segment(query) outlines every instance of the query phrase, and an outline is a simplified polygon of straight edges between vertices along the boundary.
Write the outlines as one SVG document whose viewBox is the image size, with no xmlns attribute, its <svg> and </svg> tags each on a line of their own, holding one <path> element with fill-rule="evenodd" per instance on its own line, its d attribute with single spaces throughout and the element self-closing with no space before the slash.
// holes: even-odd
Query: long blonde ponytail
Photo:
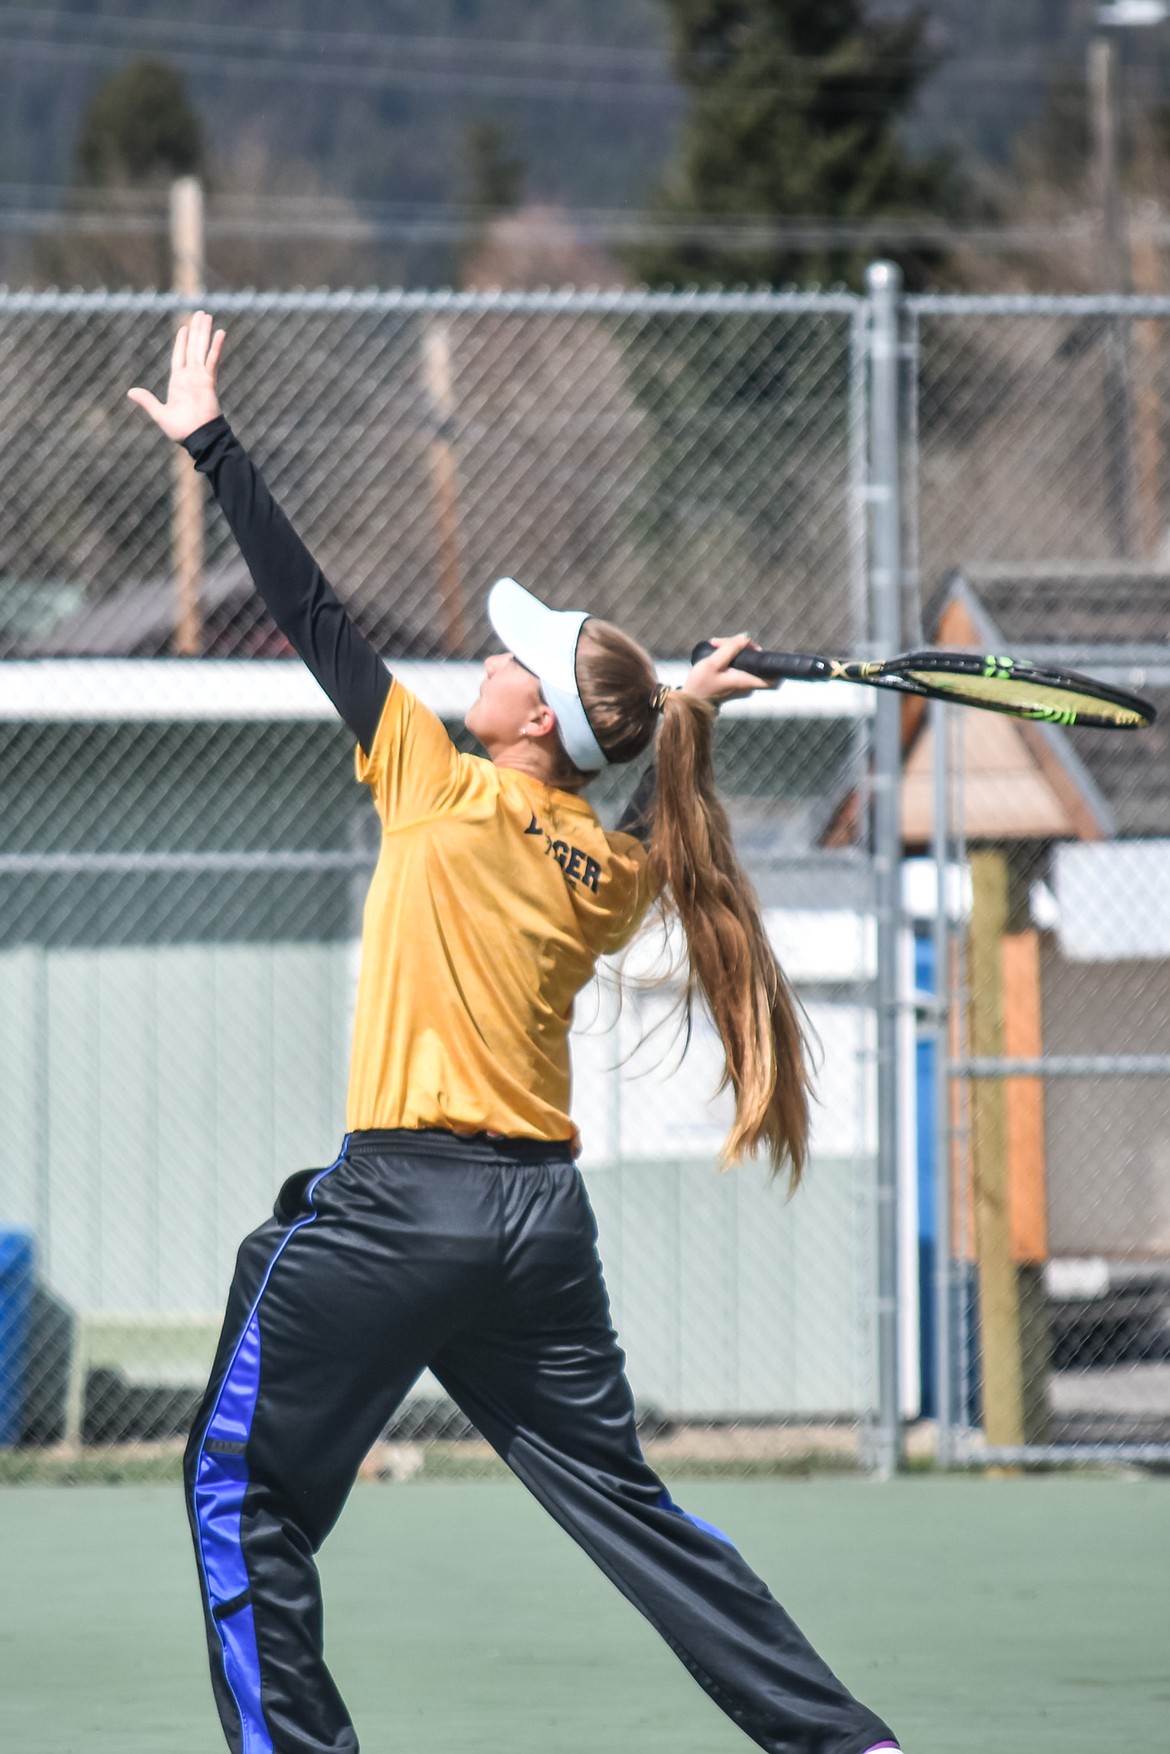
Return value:
<svg viewBox="0 0 1170 1754">
<path fill-rule="evenodd" d="M 718 1031 L 725 1054 L 725 1081 L 735 1093 L 735 1119 L 722 1153 L 728 1166 L 764 1150 L 777 1171 L 788 1163 L 791 1187 L 798 1185 L 807 1157 L 810 1083 L 805 1040 L 798 1003 L 772 949 L 754 891 L 736 856 L 729 821 L 716 791 L 711 745 L 715 711 L 709 703 L 679 690 L 667 696 L 657 746 L 657 794 L 649 852 L 664 904 L 679 916 L 689 949 L 683 1001 L 689 1018 L 697 994 L 702 996 Z"/>
<path fill-rule="evenodd" d="M 697 997 L 704 1001 L 720 1037 L 726 1062 L 722 1087 L 732 1086 L 736 1115 L 721 1155 L 728 1166 L 764 1151 L 776 1171 L 788 1165 L 791 1187 L 798 1185 L 807 1157 L 810 1085 L 805 1040 L 798 1003 L 770 945 L 755 893 L 736 856 L 727 814 L 717 796 L 711 746 L 715 710 L 708 702 L 679 690 L 665 694 L 656 752 L 657 786 L 648 854 L 663 916 L 677 915 L 685 935 L 687 954 L 682 1003 L 688 1028 Z M 591 618 L 584 624 L 577 654 L 577 680 L 591 722 L 610 761 L 626 762 L 645 749 L 653 737 L 661 694 L 649 655 L 615 626 Z"/>
</svg>

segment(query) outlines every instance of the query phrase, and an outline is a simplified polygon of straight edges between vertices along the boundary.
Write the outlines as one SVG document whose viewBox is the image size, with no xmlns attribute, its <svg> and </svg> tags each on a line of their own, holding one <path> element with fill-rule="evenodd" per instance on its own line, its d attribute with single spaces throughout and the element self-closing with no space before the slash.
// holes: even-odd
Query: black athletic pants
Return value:
<svg viewBox="0 0 1170 1754">
<path fill-rule="evenodd" d="M 412 1131 L 351 1134 L 332 1168 L 293 1176 L 282 1190 L 273 1216 L 242 1244 L 213 1375 L 188 1443 L 185 1484 L 203 1591 L 215 1697 L 234 1754 L 350 1754 L 357 1737 L 322 1657 L 322 1610 L 313 1555 L 338 1517 L 361 1461 L 416 1378 L 427 1366 L 529 1489 L 661 1634 L 710 1696 L 764 1749 L 782 1754 L 855 1754 L 894 1737 L 837 1680 L 723 1534 L 681 1513 L 639 1452 L 632 1405 L 596 1254 L 594 1221 L 580 1177 L 564 1147 Z"/>
</svg>

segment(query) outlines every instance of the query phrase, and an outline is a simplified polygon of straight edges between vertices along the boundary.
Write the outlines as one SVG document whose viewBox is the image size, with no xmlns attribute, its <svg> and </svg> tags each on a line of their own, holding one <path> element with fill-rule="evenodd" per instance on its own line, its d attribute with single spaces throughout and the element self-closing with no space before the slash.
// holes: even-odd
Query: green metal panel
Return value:
<svg viewBox="0 0 1170 1754">
<path fill-rule="evenodd" d="M 352 926 L 350 872 L 342 871 L 196 868 L 199 854 L 344 853 L 353 843 L 354 823 L 370 815 L 368 799 L 353 777 L 351 741 L 341 726 L 324 723 L 0 723 L 0 855 L 74 859 L 74 869 L 0 870 L 0 946 L 28 942 L 68 945 L 316 940 L 348 937 Z M 99 869 L 85 859 L 137 854 L 188 857 L 191 869 L 164 871 Z"/>
<path fill-rule="evenodd" d="M 0 1096 L 4 1115 L 0 1215 L 38 1228 L 48 1283 L 72 1305 L 87 1310 L 211 1310 L 221 1305 L 240 1238 L 268 1212 L 278 1182 L 296 1169 L 332 1161 L 342 1134 L 352 955 L 349 944 L 157 945 L 0 954 L 0 1025 L 19 1050 L 0 1059 Z M 872 1191 L 872 1157 L 818 1158 L 793 1204 L 754 1167 L 721 1177 L 713 1161 L 592 1163 L 587 1172 L 615 1314 L 641 1400 L 670 1413 L 849 1413 L 872 1404 L 870 1372 L 857 1353 L 858 1318 L 873 1292 L 865 1204 Z M 624 1075 L 610 1059 L 580 1089 L 594 1113 L 604 1107 L 603 1085 Z"/>
<path fill-rule="evenodd" d="M 33 1224 L 39 1230 L 42 1268 L 56 1294 L 84 1310 L 199 1310 L 221 1305 L 240 1238 L 266 1214 L 280 1180 L 302 1165 L 332 1162 L 342 1137 L 350 978 L 348 945 L 201 945 L 7 952 L 0 956 L 0 1015 L 7 1039 L 26 1044 L 15 1056 L 0 1056 L 4 1147 L 0 1167 L 0 1213 L 6 1223 Z M 27 1030 L 26 1020 L 37 1016 L 41 981 L 45 987 L 43 1034 Z"/>
<path fill-rule="evenodd" d="M 38 1162 L 44 1124 L 45 1014 L 46 957 L 40 946 L 30 944 L 0 956 L 0 1225 L 7 1228 L 40 1229 Z"/>
<path fill-rule="evenodd" d="M 790 1203 L 757 1166 L 721 1175 L 713 1162 L 596 1164 L 586 1172 L 614 1316 L 640 1404 L 671 1415 L 854 1415 L 873 1405 L 872 1360 L 858 1357 L 857 1334 L 876 1289 L 871 1226 L 865 1219 L 875 1173 L 873 1159 L 814 1158 L 798 1199 Z"/>
</svg>

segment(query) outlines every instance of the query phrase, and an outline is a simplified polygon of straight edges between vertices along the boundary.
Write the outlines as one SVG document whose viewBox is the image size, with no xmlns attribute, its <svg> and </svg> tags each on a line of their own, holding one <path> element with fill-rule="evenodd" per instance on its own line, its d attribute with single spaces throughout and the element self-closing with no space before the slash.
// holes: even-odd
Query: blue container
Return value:
<svg viewBox="0 0 1170 1754">
<path fill-rule="evenodd" d="M 0 1232 L 0 1445 L 11 1445 L 20 1441 L 26 1377 L 28 1372 L 31 1311 L 34 1275 L 34 1248 L 32 1236 L 22 1232 Z"/>
</svg>

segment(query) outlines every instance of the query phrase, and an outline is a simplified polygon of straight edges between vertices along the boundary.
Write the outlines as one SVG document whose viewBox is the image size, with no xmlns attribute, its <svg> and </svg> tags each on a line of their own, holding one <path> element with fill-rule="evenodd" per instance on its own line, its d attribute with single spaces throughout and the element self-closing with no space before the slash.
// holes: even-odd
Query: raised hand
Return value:
<svg viewBox="0 0 1170 1754">
<path fill-rule="evenodd" d="M 735 668 L 735 660 L 745 649 L 760 649 L 747 633 L 729 637 L 712 638 L 713 652 L 692 667 L 683 686 L 689 693 L 700 695 L 717 705 L 724 701 L 740 698 L 763 688 L 776 687 L 775 683 L 751 675 Z"/>
<path fill-rule="evenodd" d="M 216 330 L 213 335 L 211 315 L 197 310 L 188 323 L 180 327 L 175 338 L 166 401 L 161 403 L 150 391 L 135 386 L 127 392 L 129 399 L 144 409 L 170 439 L 179 442 L 221 413 L 216 388 L 219 361 L 225 339 L 225 330 Z"/>
</svg>

